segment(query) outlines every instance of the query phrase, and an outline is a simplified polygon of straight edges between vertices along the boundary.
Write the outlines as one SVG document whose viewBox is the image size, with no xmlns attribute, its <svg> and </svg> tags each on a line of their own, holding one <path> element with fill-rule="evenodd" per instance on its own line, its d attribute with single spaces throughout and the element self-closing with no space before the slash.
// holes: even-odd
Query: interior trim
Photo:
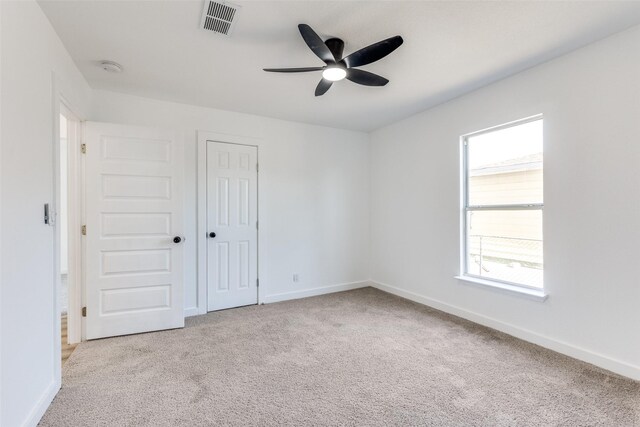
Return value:
<svg viewBox="0 0 640 427">
<path fill-rule="evenodd" d="M 272 303 L 282 301 L 297 299 L 333 293 L 357 289 L 371 286 L 371 282 L 367 281 L 357 281 L 348 283 L 332 285 L 322 287 L 318 287 L 296 291 L 292 291 L 268 295 L 263 298 L 263 303 Z"/>
</svg>

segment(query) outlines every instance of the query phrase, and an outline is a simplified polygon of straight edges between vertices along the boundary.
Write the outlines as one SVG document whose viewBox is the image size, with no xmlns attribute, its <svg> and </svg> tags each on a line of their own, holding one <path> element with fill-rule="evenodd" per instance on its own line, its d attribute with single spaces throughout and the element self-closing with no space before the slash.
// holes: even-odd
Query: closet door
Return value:
<svg viewBox="0 0 640 427">
<path fill-rule="evenodd" d="M 207 144 L 207 224 L 208 242 L 207 246 L 208 298 L 208 311 L 257 304 L 258 293 L 257 288 L 257 185 L 258 181 L 257 168 L 257 147 L 251 146 L 210 141 Z"/>
</svg>

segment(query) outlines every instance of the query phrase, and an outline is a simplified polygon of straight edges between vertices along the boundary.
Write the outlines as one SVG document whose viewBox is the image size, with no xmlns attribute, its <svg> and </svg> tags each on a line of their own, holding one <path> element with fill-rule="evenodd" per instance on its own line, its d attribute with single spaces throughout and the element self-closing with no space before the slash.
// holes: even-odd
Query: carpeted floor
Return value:
<svg viewBox="0 0 640 427">
<path fill-rule="evenodd" d="M 63 387 L 42 420 L 41 426 L 194 426 L 215 425 L 262 426 L 349 425 L 514 426 L 640 426 L 640 384 L 486 328 L 370 288 L 274 304 L 223 311 L 188 319 L 186 329 L 100 340 L 80 344 L 65 366 Z"/>
</svg>

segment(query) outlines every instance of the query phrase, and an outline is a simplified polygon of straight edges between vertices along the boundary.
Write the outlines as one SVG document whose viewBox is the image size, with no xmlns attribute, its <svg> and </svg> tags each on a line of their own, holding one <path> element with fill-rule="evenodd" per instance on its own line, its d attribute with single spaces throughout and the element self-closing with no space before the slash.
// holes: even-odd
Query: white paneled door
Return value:
<svg viewBox="0 0 640 427">
<path fill-rule="evenodd" d="M 183 180 L 183 149 L 180 137 L 173 132 L 111 124 L 86 122 L 85 131 L 86 157 L 85 169 L 86 221 L 86 338 L 90 339 L 184 327 L 183 288 Z"/>
<path fill-rule="evenodd" d="M 257 226 L 257 147 L 209 141 L 207 145 L 207 255 L 208 311 L 257 304 Z"/>
</svg>

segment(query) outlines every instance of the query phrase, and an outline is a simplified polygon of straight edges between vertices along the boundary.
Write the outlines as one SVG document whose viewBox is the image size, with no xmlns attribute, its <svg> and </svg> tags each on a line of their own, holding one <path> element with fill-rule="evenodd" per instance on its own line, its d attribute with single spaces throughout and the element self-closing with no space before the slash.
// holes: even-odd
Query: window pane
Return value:
<svg viewBox="0 0 640 427">
<path fill-rule="evenodd" d="M 467 274 L 540 288 L 543 288 L 543 253 L 542 230 L 542 210 L 502 210 L 496 211 L 472 211 L 467 213 Z"/>
<path fill-rule="evenodd" d="M 542 176 L 543 156 L 543 148 L 542 119 L 531 122 L 467 138 L 468 196 L 468 202 L 469 206 L 505 204 L 536 204 L 543 203 L 543 180 Z"/>
</svg>

